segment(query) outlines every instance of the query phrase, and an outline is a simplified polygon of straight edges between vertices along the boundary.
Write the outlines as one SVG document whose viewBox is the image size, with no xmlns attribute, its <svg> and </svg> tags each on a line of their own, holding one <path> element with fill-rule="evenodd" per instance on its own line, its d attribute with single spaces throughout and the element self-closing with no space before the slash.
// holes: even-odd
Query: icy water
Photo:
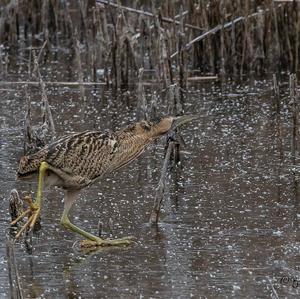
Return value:
<svg viewBox="0 0 300 299">
<path fill-rule="evenodd" d="M 291 114 L 287 86 L 283 84 L 281 88 L 281 111 L 280 122 L 282 130 L 283 158 L 280 158 L 278 132 L 271 81 L 255 81 L 252 86 L 231 84 L 221 85 L 219 81 L 203 82 L 189 87 L 185 107 L 186 113 L 200 113 L 205 118 L 183 128 L 182 132 L 186 145 L 181 154 L 182 159 L 181 166 L 171 170 L 165 194 L 162 217 L 158 227 L 149 227 L 148 222 L 163 160 L 164 138 L 151 147 L 136 161 L 120 171 L 83 191 L 81 196 L 72 209 L 71 218 L 77 225 L 96 234 L 99 220 L 103 223 L 103 237 L 135 236 L 138 243 L 127 248 L 107 248 L 88 254 L 78 250 L 77 241 L 82 238 L 65 230 L 59 223 L 63 206 L 63 190 L 53 188 L 46 192 L 42 213 L 42 229 L 31 238 L 32 248 L 28 248 L 22 241 L 14 245 L 15 265 L 9 265 L 7 259 L 10 249 L 5 236 L 9 224 L 8 199 L 11 188 L 16 188 L 20 191 L 35 191 L 37 182 L 15 181 L 15 172 L 23 146 L 23 135 L 22 131 L 25 107 L 24 86 L 1 85 L 0 140 L 1 149 L 0 164 L 1 219 L 0 266 L 0 298 L 16 297 L 17 281 L 23 298 L 297 298 L 300 294 L 300 279 L 299 198 L 297 203 L 295 184 L 297 177 L 292 166 L 291 147 Z M 55 122 L 58 135 L 89 129 L 114 130 L 137 120 L 137 106 L 133 92 L 117 96 L 101 87 L 85 89 L 86 100 L 82 101 L 78 88 L 56 87 L 47 86 L 48 96 Z M 39 110 L 40 91 L 35 87 L 29 87 L 36 116 Z M 160 96 L 161 114 L 166 110 L 166 93 Z M 146 89 L 149 94 L 154 91 L 154 87 Z"/>
</svg>

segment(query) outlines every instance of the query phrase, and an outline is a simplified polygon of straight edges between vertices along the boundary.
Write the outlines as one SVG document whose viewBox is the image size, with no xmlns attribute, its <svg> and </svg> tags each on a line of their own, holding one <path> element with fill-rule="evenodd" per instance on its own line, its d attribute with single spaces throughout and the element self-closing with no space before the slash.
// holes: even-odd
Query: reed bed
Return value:
<svg viewBox="0 0 300 299">
<path fill-rule="evenodd" d="M 164 1 L 122 1 L 116 2 L 101 0 L 78 1 L 36 0 L 10 1 L 0 0 L 0 43 L 11 50 L 1 55 L 1 70 L 6 65 L 5 61 L 24 42 L 28 47 L 40 47 L 45 43 L 45 50 L 66 45 L 71 49 L 77 64 L 78 80 L 83 83 L 82 63 L 86 63 L 91 81 L 100 81 L 96 74 L 102 71 L 104 81 L 117 88 L 125 88 L 136 81 L 140 69 L 154 72 L 156 80 L 165 87 L 177 82 L 181 88 L 185 88 L 188 78 L 195 76 L 218 75 L 222 77 L 240 77 L 244 75 L 283 71 L 297 72 L 299 65 L 300 3 L 296 1 L 291 2 L 267 0 L 223 1 L 206 0 L 200 1 L 187 0 L 174 2 L 170 0 Z M 79 85 L 83 94 L 83 85 Z"/>
</svg>

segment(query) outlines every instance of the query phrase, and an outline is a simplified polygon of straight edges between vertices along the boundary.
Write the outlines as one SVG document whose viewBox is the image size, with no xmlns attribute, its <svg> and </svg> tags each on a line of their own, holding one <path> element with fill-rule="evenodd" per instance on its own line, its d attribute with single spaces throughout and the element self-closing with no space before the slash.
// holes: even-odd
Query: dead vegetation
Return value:
<svg viewBox="0 0 300 299">
<path fill-rule="evenodd" d="M 271 1 L 249 1 L 192 1 L 188 0 L 180 2 L 168 1 L 158 2 L 152 1 L 134 1 L 130 7 L 126 5 L 103 0 L 75 1 L 38 0 L 9 1 L 1 0 L 0 21 L 0 43 L 9 46 L 10 51 L 4 53 L 1 58 L 1 67 L 5 65 L 6 56 L 23 41 L 29 47 L 40 47 L 46 42 L 45 56 L 50 48 L 59 47 L 67 43 L 76 58 L 77 64 L 78 82 L 84 81 L 81 63 L 87 63 L 89 73 L 84 76 L 91 81 L 97 81 L 97 72 L 102 72 L 104 81 L 117 88 L 124 88 L 133 83 L 141 67 L 146 71 L 154 71 L 156 80 L 165 87 L 177 82 L 182 89 L 186 86 L 187 78 L 196 75 L 216 75 L 238 77 L 248 74 L 260 74 L 282 70 L 288 70 L 295 72 L 299 67 L 300 2 L 291 2 Z"/>
</svg>

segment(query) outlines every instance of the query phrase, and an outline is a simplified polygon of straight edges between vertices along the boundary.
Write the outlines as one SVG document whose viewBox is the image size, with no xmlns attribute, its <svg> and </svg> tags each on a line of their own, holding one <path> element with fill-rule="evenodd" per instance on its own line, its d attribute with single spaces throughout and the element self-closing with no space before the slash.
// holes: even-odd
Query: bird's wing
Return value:
<svg viewBox="0 0 300 299">
<path fill-rule="evenodd" d="M 72 176 L 80 176 L 92 180 L 104 174 L 108 168 L 112 156 L 117 146 L 117 139 L 115 135 L 108 132 L 102 133 L 98 131 L 88 131 L 67 136 L 49 145 L 47 158 L 46 160 L 51 166 Z"/>
<path fill-rule="evenodd" d="M 49 145 L 46 145 L 45 147 L 34 153 L 29 155 L 22 156 L 19 162 L 18 170 L 17 171 L 19 177 L 21 178 L 30 174 L 33 173 L 37 172 L 41 163 L 41 162 L 46 161 L 46 159 L 49 153 L 49 147 L 53 153 L 54 153 L 61 143 L 62 145 L 66 140 L 70 138 L 74 135 L 76 135 L 77 134 L 73 134 L 71 135 L 65 136 Z"/>
<path fill-rule="evenodd" d="M 107 170 L 107 172 L 111 172 L 116 171 L 132 162 L 134 160 L 139 156 L 141 155 L 148 143 L 131 146 L 124 147 L 119 143 L 116 149 L 114 154 L 111 158 L 111 162 Z M 134 148 L 134 150 L 131 149 Z"/>
</svg>

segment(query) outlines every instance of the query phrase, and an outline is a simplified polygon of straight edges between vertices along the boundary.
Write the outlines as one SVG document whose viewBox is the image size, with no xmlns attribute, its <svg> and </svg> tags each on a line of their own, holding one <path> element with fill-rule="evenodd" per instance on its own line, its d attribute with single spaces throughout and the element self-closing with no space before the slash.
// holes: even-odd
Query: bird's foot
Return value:
<svg viewBox="0 0 300 299">
<path fill-rule="evenodd" d="M 87 239 L 80 242 L 80 247 L 84 249 L 97 249 L 98 247 L 117 246 L 127 246 L 132 244 L 133 243 L 134 243 L 135 238 L 131 236 L 130 237 L 126 237 L 117 239 L 106 239 L 96 238 L 96 236 L 94 240 L 91 240 Z"/>
<path fill-rule="evenodd" d="M 15 237 L 15 239 L 18 239 L 22 234 L 25 230 L 29 231 L 33 228 L 37 221 L 39 217 L 41 208 L 39 207 L 41 206 L 33 202 L 32 198 L 29 196 L 25 196 L 24 199 L 28 204 L 29 208 L 20 214 L 15 220 L 11 222 L 11 226 L 15 225 L 25 217 L 27 216 L 27 220 L 26 222 L 21 228 L 18 232 Z"/>
</svg>

